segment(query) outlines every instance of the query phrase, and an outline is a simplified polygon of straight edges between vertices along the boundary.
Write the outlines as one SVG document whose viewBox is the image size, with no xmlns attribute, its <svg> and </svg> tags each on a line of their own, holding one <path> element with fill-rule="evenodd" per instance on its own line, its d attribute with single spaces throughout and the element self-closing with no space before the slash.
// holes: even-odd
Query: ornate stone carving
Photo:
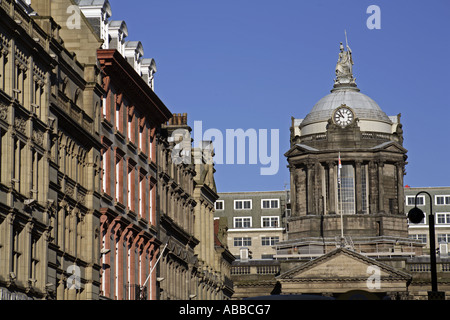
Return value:
<svg viewBox="0 0 450 320">
<path fill-rule="evenodd" d="M 26 120 L 22 118 L 16 116 L 15 118 L 14 125 L 17 131 L 18 131 L 23 134 L 27 133 L 26 132 Z"/>
<path fill-rule="evenodd" d="M 36 130 L 32 132 L 32 140 L 33 142 L 41 147 L 44 147 L 44 133 L 40 131 Z"/>
<path fill-rule="evenodd" d="M 7 115 L 8 107 L 5 105 L 0 105 L 0 118 L 1 120 L 5 120 L 7 119 Z"/>
</svg>

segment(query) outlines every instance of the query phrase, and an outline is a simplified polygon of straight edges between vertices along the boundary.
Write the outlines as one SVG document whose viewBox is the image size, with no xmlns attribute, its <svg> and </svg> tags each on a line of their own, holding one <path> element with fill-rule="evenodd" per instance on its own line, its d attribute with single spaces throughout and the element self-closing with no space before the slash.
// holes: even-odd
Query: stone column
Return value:
<svg viewBox="0 0 450 320">
<path fill-rule="evenodd" d="M 379 160 L 378 163 L 378 204 L 379 212 L 383 212 L 385 211 L 384 204 L 384 188 L 383 177 L 384 173 L 383 170 L 384 166 L 384 162 L 381 160 Z"/>
<path fill-rule="evenodd" d="M 397 172 L 397 194 L 398 210 L 398 214 L 404 214 L 405 212 L 404 190 L 403 185 L 404 167 L 404 163 L 400 162 L 396 162 Z"/>
<path fill-rule="evenodd" d="M 361 178 L 362 176 L 361 169 L 362 161 L 360 160 L 356 160 L 355 163 L 355 205 L 356 213 L 362 213 L 362 182 Z"/>
<path fill-rule="evenodd" d="M 214 266 L 214 252 L 215 254 L 214 245 L 214 214 L 213 207 L 209 207 L 208 211 L 209 217 L 209 227 L 210 231 L 209 246 L 210 249 L 209 264 L 212 269 Z"/>
<path fill-rule="evenodd" d="M 377 198 L 378 200 L 377 179 L 378 181 L 377 175 L 376 166 L 374 161 L 370 161 L 369 164 L 369 178 L 368 176 L 369 184 L 369 201 L 370 205 L 369 206 L 370 214 L 377 213 L 378 211 L 378 205 Z"/>
<path fill-rule="evenodd" d="M 315 171 L 314 164 L 308 162 L 307 167 L 307 194 L 306 192 L 307 200 L 307 207 L 306 214 L 315 214 L 314 197 L 315 196 L 314 191 L 314 187 Z"/>
<path fill-rule="evenodd" d="M 199 258 L 204 262 L 205 260 L 206 251 L 205 226 L 205 214 L 206 216 L 205 207 L 203 201 L 201 201 L 200 204 L 201 211 L 200 217 L 201 215 L 201 219 L 200 230 L 201 230 L 200 237 L 201 254 Z"/>
<path fill-rule="evenodd" d="M 327 162 L 329 174 L 328 175 L 328 200 L 327 198 L 328 203 L 327 208 L 328 206 L 328 212 L 331 213 L 336 213 L 336 182 L 335 178 L 336 179 L 335 163 L 334 161 L 331 161 Z"/>
<path fill-rule="evenodd" d="M 295 166 L 294 166 L 291 164 L 289 164 L 290 183 L 290 187 L 291 193 L 290 191 L 291 209 L 291 215 L 293 215 L 296 209 L 296 198 L 297 200 L 296 191 L 296 180 Z"/>
<path fill-rule="evenodd" d="M 211 252 L 210 251 L 210 246 L 212 235 L 211 237 L 210 220 L 209 221 L 210 214 L 209 209 L 205 200 L 205 237 L 204 237 L 206 253 L 204 259 L 205 257 L 205 262 L 208 267 L 209 265 L 209 260 Z"/>
</svg>

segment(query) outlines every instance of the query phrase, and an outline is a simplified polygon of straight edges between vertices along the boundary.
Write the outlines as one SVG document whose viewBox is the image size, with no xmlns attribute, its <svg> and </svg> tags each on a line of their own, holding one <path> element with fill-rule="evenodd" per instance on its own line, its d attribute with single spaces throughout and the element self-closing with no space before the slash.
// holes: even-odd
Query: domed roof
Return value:
<svg viewBox="0 0 450 320">
<path fill-rule="evenodd" d="M 366 120 L 379 121 L 391 123 L 391 121 L 374 100 L 362 93 L 356 87 L 339 87 L 332 90 L 332 92 L 318 101 L 310 112 L 301 123 L 301 127 L 317 122 L 328 121 L 332 116 L 335 109 L 344 104 L 352 109 L 359 120 Z"/>
</svg>

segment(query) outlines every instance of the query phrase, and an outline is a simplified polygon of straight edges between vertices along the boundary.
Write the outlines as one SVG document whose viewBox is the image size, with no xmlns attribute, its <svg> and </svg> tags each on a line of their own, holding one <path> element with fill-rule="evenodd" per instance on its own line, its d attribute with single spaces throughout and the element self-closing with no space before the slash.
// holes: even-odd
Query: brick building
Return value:
<svg viewBox="0 0 450 320">
<path fill-rule="evenodd" d="M 55 299 L 59 300 L 136 299 L 229 299 L 233 292 L 229 279 L 232 257 L 222 243 L 215 238 L 212 208 L 216 194 L 212 168 L 205 163 L 188 165 L 172 163 L 171 127 L 177 123 L 188 124 L 177 116 L 169 122 L 173 115 L 154 92 L 155 60 L 145 57 L 141 41 L 127 41 L 128 29 L 125 21 L 110 20 L 112 11 L 108 0 L 50 0 L 14 1 L 0 1 L 0 131 L 1 135 L 0 206 L 0 299 Z M 208 248 L 207 258 L 202 256 L 201 269 L 196 255 L 201 241 L 201 248 Z M 204 222 L 205 229 L 199 231 L 194 228 L 196 216 Z"/>
</svg>

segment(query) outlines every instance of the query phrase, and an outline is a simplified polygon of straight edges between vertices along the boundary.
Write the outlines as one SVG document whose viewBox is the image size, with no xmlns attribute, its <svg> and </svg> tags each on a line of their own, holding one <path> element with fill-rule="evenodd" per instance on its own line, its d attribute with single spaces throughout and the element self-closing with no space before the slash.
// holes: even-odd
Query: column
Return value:
<svg viewBox="0 0 450 320">
<path fill-rule="evenodd" d="M 324 203 L 323 202 L 322 198 L 323 194 L 322 193 L 322 180 L 323 168 L 321 164 L 316 160 L 314 166 L 314 173 L 315 171 L 314 178 L 314 213 L 317 214 L 323 214 Z"/>
<path fill-rule="evenodd" d="M 296 184 L 297 179 L 296 178 L 295 166 L 294 166 L 290 164 L 289 166 L 290 180 L 290 187 L 291 193 L 290 191 L 291 207 L 291 216 L 292 214 L 293 216 L 297 209 L 296 206 L 296 201 L 297 197 L 296 192 L 297 187 Z"/>
<path fill-rule="evenodd" d="M 307 200 L 307 207 L 306 214 L 315 214 L 314 197 L 314 179 L 315 175 L 314 168 L 314 164 L 308 162 L 307 167 L 307 194 L 306 192 Z"/>
<path fill-rule="evenodd" d="M 370 210 L 369 214 L 376 213 L 378 212 L 378 205 L 377 198 L 378 200 L 377 178 L 377 174 L 376 165 L 374 161 L 370 161 L 369 164 L 369 175 L 368 179 L 369 183 L 369 204 L 370 202 L 369 209 Z"/>
<path fill-rule="evenodd" d="M 397 174 L 397 196 L 398 210 L 398 214 L 404 214 L 405 212 L 404 190 L 403 185 L 404 167 L 404 163 L 400 162 L 396 162 Z"/>
<path fill-rule="evenodd" d="M 200 239 L 201 253 L 200 258 L 204 263 L 206 259 L 206 241 L 205 234 L 206 228 L 205 223 L 206 221 L 205 217 L 206 215 L 204 203 L 202 200 L 200 203 L 201 212 L 200 217 L 201 215 L 201 219 L 200 230 L 201 230 Z"/>
<path fill-rule="evenodd" d="M 355 163 L 355 203 L 356 213 L 362 213 L 362 182 L 361 177 L 362 179 L 361 169 L 362 161 L 360 160 L 356 160 Z"/>
<path fill-rule="evenodd" d="M 209 225 L 210 231 L 209 244 L 210 250 L 209 263 L 210 267 L 213 267 L 214 265 L 214 214 L 213 207 L 210 206 L 208 210 L 209 218 Z"/>
<path fill-rule="evenodd" d="M 336 213 L 336 183 L 335 178 L 336 174 L 335 169 L 335 162 L 333 161 L 329 161 L 328 163 L 327 161 L 328 169 L 328 194 L 327 201 L 328 213 Z"/>
<path fill-rule="evenodd" d="M 383 174 L 384 162 L 381 160 L 379 160 L 378 163 L 378 198 L 379 212 L 384 212 L 384 193 Z"/>
</svg>

